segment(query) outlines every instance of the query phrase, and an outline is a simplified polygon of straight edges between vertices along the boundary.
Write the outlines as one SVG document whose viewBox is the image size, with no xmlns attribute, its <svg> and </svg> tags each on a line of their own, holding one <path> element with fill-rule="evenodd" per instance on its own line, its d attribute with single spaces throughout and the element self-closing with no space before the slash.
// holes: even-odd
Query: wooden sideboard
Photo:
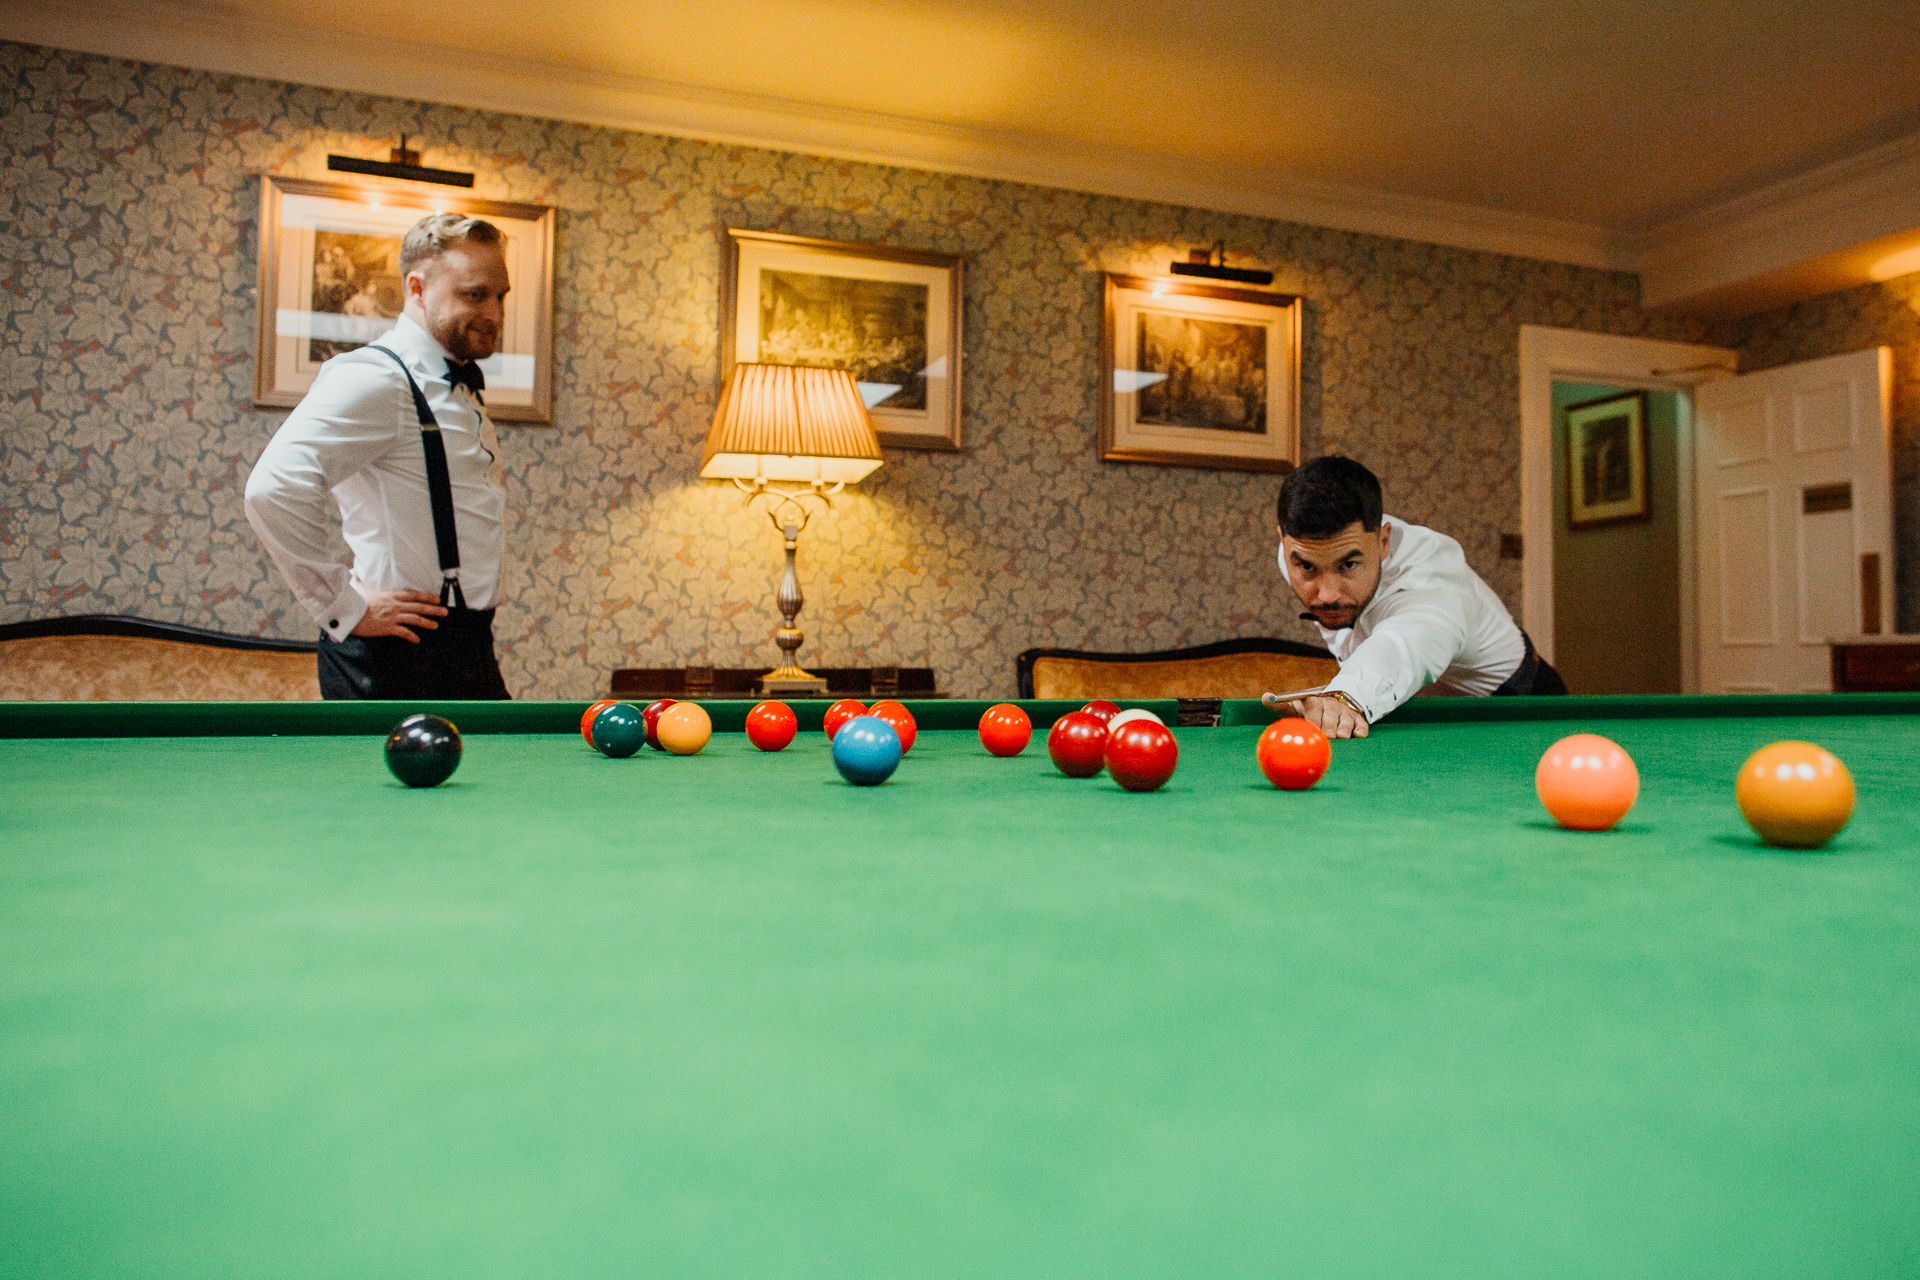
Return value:
<svg viewBox="0 0 1920 1280">
<path fill-rule="evenodd" d="M 619 669 L 613 672 L 610 695 L 628 700 L 667 697 L 681 699 L 749 699 L 757 697 L 754 684 L 772 669 L 691 667 L 668 669 Z M 934 698 L 944 696 L 937 692 L 932 669 L 878 666 L 862 668 L 809 667 L 809 672 L 828 681 L 827 698 Z M 783 694 L 783 700 L 797 696 Z"/>
<path fill-rule="evenodd" d="M 1832 687 L 1835 692 L 1903 692 L 1920 691 L 1920 635 L 1854 636 L 1831 642 L 1832 670 Z"/>
</svg>

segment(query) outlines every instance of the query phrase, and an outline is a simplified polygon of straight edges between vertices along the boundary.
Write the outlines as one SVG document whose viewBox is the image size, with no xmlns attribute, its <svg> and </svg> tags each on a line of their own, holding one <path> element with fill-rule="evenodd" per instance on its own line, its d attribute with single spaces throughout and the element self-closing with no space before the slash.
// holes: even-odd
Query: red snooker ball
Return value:
<svg viewBox="0 0 1920 1280">
<path fill-rule="evenodd" d="M 1262 773 L 1276 788 L 1295 791 L 1309 789 L 1324 775 L 1330 762 L 1331 752 L 1329 741 L 1319 727 L 1301 717 L 1278 720 L 1264 731 L 1257 744 L 1256 759 Z"/>
<path fill-rule="evenodd" d="M 1081 709 L 1082 713 L 1093 715 L 1100 720 L 1103 725 L 1109 724 L 1112 719 L 1120 713 L 1121 709 L 1118 705 L 1110 701 L 1102 699 L 1089 702 Z"/>
<path fill-rule="evenodd" d="M 592 744 L 591 729 L 593 720 L 601 710 L 616 703 L 616 699 L 604 699 L 594 703 L 584 712 L 581 722 L 581 730 L 583 738 L 590 747 Z"/>
<path fill-rule="evenodd" d="M 917 724 L 909 709 L 899 702 L 891 700 L 884 700 L 874 704 L 867 713 L 884 721 L 892 727 L 899 738 L 903 755 L 911 750 L 917 736 Z"/>
<path fill-rule="evenodd" d="M 867 713 L 866 705 L 855 699 L 842 699 L 831 705 L 825 713 L 823 728 L 830 741 L 847 721 Z"/>
<path fill-rule="evenodd" d="M 1053 725 L 1048 735 L 1047 744 L 1050 759 L 1063 774 L 1077 778 L 1093 777 L 1103 771 L 1108 733 L 1105 724 L 1095 715 L 1081 710 L 1062 716 Z"/>
<path fill-rule="evenodd" d="M 1176 770 L 1178 749 L 1173 733 L 1162 724 L 1145 719 L 1128 722 L 1110 733 L 1106 749 L 1105 763 L 1107 770 L 1124 789 L 1136 792 L 1150 792 L 1163 786 Z"/>
<path fill-rule="evenodd" d="M 981 717 L 978 731 L 982 743 L 991 754 L 998 757 L 1011 757 L 1019 755 L 1030 742 L 1032 731 L 1031 720 L 1024 710 L 1012 704 L 993 705 Z"/>
<path fill-rule="evenodd" d="M 647 745 L 662 752 L 666 750 L 657 736 L 657 725 L 660 715 L 676 704 L 676 700 L 669 698 L 661 698 L 648 705 L 644 710 L 643 715 Z"/>
<path fill-rule="evenodd" d="M 764 701 L 755 706 L 747 716 L 745 730 L 749 741 L 762 752 L 778 752 L 791 743 L 796 735 L 798 726 L 797 715 L 785 704 L 778 701 Z"/>
</svg>

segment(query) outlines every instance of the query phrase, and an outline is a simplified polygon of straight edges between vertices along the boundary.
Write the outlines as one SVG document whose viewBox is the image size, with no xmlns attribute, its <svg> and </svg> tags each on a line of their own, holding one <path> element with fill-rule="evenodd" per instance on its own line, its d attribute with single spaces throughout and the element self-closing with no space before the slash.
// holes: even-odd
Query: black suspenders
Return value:
<svg viewBox="0 0 1920 1280">
<path fill-rule="evenodd" d="M 368 344 L 369 348 L 386 354 L 399 366 L 413 399 L 420 425 L 437 551 L 443 578 L 439 602 L 445 607 L 467 608 L 459 580 L 459 558 L 454 510 L 446 452 L 437 419 L 402 358 L 392 350 L 375 344 Z"/>
</svg>

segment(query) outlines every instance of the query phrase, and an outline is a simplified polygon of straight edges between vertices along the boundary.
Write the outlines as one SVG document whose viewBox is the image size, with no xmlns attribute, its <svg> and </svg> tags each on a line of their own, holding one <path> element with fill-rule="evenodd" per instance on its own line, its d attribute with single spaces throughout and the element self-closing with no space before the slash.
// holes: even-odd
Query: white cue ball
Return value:
<svg viewBox="0 0 1920 1280">
<path fill-rule="evenodd" d="M 1150 711 L 1143 709 L 1124 710 L 1113 717 L 1108 724 L 1109 735 L 1126 723 L 1137 720 L 1145 720 L 1164 725 L 1164 721 Z"/>
</svg>

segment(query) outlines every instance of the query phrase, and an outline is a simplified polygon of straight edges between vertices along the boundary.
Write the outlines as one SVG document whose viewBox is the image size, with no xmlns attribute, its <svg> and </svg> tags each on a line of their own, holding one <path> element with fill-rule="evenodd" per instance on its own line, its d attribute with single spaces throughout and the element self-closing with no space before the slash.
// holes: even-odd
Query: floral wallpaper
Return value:
<svg viewBox="0 0 1920 1280">
<path fill-rule="evenodd" d="M 1904 633 L 1920 632 L 1920 273 L 1829 294 L 1752 318 L 1743 323 L 1734 344 L 1740 347 L 1742 371 L 1753 372 L 1806 360 L 1888 345 L 1893 351 L 1894 384 L 1892 397 L 1894 530 L 1897 630 Z"/>
<path fill-rule="evenodd" d="M 1016 653 L 1040 644 L 1140 651 L 1249 635 L 1303 635 L 1273 560 L 1273 476 L 1099 462 L 1096 395 L 1102 271 L 1162 274 L 1175 252 L 1223 239 L 1235 256 L 1274 268 L 1277 288 L 1305 297 L 1303 440 L 1308 453 L 1345 450 L 1382 474 L 1393 512 L 1449 531 L 1517 613 L 1519 564 L 1497 559 L 1499 533 L 1518 529 L 1517 328 L 1525 322 L 1694 340 L 1716 336 L 1698 323 L 1643 316 L 1635 277 L 1192 209 L 344 93 L 0 43 L 0 597 L 0 621 L 82 612 L 123 613 L 234 632 L 308 639 L 317 632 L 259 549 L 240 507 L 245 474 L 284 414 L 250 406 L 261 173 L 324 177 L 328 152 L 378 155 L 403 131 L 422 141 L 425 164 L 477 172 L 476 195 L 557 206 L 554 424 L 501 429 L 508 482 L 510 580 L 496 628 L 508 683 L 519 697 L 585 697 L 604 688 L 614 667 L 771 664 L 780 539 L 732 488 L 695 478 L 716 394 L 723 228 L 731 225 L 966 254 L 963 454 L 888 452 L 886 466 L 813 522 L 801 543 L 803 662 L 928 665 L 956 696 L 1011 696 Z M 1792 321 L 1753 330 L 1758 348 L 1801 341 Z M 1912 618 L 1910 491 L 1903 603 Z"/>
</svg>

